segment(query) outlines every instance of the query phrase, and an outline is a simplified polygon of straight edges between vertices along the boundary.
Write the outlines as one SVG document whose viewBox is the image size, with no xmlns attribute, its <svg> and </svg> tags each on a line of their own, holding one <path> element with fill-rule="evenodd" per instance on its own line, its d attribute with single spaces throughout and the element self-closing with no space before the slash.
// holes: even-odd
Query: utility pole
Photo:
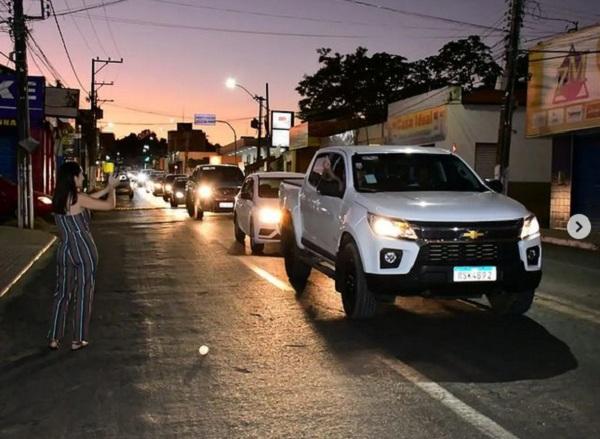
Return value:
<svg viewBox="0 0 600 439">
<path fill-rule="evenodd" d="M 258 97 L 259 108 L 258 123 L 258 136 L 257 145 L 258 143 L 257 152 L 258 152 L 257 157 L 257 162 L 261 160 L 262 156 L 262 140 L 263 110 L 263 102 L 264 98 L 260 97 Z"/>
<path fill-rule="evenodd" d="M 17 179 L 18 203 L 17 212 L 19 228 L 34 228 L 33 180 L 32 175 L 32 159 L 31 154 L 37 147 L 39 143 L 31 138 L 30 129 L 29 98 L 29 87 L 27 57 L 27 19 L 45 19 L 44 2 L 40 2 L 42 12 L 41 16 L 24 16 L 23 0 L 14 0 L 13 5 L 12 30 L 14 38 L 14 60 L 16 73 L 17 93 L 16 107 L 17 111 L 18 140 L 17 151 Z"/>
<path fill-rule="evenodd" d="M 267 152 L 266 150 L 267 171 L 271 153 L 271 146 L 272 138 L 271 140 L 270 119 L 270 115 L 269 92 L 269 85 L 270 84 L 266 83 L 266 107 L 265 128 L 266 144 Z"/>
<path fill-rule="evenodd" d="M 517 74 L 516 70 L 521 28 L 523 23 L 524 5 L 524 0 L 510 0 L 510 20 L 509 33 L 507 38 L 506 53 L 506 59 L 502 85 L 503 99 L 500 116 L 497 154 L 496 159 L 496 168 L 495 177 L 501 181 L 504 187 L 504 194 L 508 192 L 510 150 L 512 133 L 512 121 L 515 104 L 514 91 L 517 78 Z"/>
<path fill-rule="evenodd" d="M 91 82 L 90 93 L 90 103 L 92 122 L 92 145 L 90 145 L 86 154 L 87 168 L 88 179 L 92 176 L 90 174 L 91 162 L 96 159 L 99 143 L 97 126 L 97 122 L 99 118 L 99 111 L 98 102 L 111 102 L 111 100 L 98 100 L 98 90 L 104 86 L 110 86 L 114 85 L 114 82 L 96 82 L 96 75 L 109 64 L 119 64 L 123 63 L 123 57 L 119 60 L 113 60 L 109 57 L 108 59 L 101 59 L 98 57 L 92 60 Z M 99 69 L 95 66 L 99 64 Z"/>
</svg>

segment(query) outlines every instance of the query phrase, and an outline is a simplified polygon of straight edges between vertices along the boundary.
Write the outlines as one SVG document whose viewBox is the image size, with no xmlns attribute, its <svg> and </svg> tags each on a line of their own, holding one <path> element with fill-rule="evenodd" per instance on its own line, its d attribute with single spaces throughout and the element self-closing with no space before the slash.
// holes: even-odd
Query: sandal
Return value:
<svg viewBox="0 0 600 439">
<path fill-rule="evenodd" d="M 73 351 L 75 351 L 86 347 L 90 344 L 86 341 L 84 340 L 82 341 L 76 341 L 72 342 L 71 349 Z"/>
<path fill-rule="evenodd" d="M 53 339 L 49 341 L 48 348 L 52 350 L 58 350 L 59 348 L 59 342 L 57 339 Z"/>
</svg>

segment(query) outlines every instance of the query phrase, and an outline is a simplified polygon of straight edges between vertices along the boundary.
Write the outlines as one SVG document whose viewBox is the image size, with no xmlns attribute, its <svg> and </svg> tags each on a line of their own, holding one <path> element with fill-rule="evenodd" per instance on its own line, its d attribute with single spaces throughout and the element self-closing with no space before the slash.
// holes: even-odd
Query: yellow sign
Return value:
<svg viewBox="0 0 600 439">
<path fill-rule="evenodd" d="M 539 44 L 530 52 L 529 67 L 531 78 L 528 88 L 527 117 L 527 137 L 535 137 L 591 128 L 600 127 L 600 24 L 580 31 L 559 36 Z"/>
<path fill-rule="evenodd" d="M 446 135 L 446 108 L 444 105 L 412 113 L 403 114 L 389 118 L 387 124 L 389 142 L 393 144 L 417 144 L 428 143 L 444 139 Z"/>
<path fill-rule="evenodd" d="M 113 174 L 115 171 L 115 167 L 113 162 L 103 162 L 102 165 L 102 169 L 105 174 Z"/>
</svg>

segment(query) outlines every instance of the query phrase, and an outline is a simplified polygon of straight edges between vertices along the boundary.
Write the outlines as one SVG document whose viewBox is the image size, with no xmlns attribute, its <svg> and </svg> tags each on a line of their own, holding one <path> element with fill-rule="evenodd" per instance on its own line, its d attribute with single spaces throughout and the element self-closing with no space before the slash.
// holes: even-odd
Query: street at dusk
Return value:
<svg viewBox="0 0 600 439">
<path fill-rule="evenodd" d="M 210 215 L 202 222 L 192 221 L 184 210 L 163 207 L 156 209 L 119 211 L 94 217 L 94 231 L 101 255 L 90 349 L 82 352 L 50 352 L 40 345 L 47 329 L 47 315 L 54 277 L 51 258 L 27 281 L 21 294 L 2 309 L 0 400 L 0 435 L 7 438 L 46 437 L 482 437 L 573 438 L 596 437 L 600 431 L 597 417 L 600 319 L 597 284 L 600 267 L 597 256 L 549 246 L 547 264 L 552 270 L 545 278 L 538 298 L 527 318 L 499 321 L 489 310 L 468 302 L 404 299 L 382 307 L 373 321 L 353 323 L 344 318 L 340 299 L 329 280 L 320 274 L 312 274 L 307 291 L 298 299 L 287 282 L 278 248 L 267 248 L 262 256 L 251 256 L 248 248 L 234 242 L 230 215 Z M 144 194 L 132 204 L 120 198 L 119 206 L 152 207 L 159 203 Z M 565 288 L 563 274 L 572 270 L 575 256 L 580 275 Z M 197 351 L 204 344 L 211 350 L 204 358 Z"/>
</svg>

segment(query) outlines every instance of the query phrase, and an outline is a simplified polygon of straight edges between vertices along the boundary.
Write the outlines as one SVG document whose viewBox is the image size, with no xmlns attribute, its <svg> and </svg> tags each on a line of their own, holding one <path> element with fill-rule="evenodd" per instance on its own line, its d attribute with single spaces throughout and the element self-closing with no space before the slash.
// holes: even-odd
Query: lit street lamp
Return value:
<svg viewBox="0 0 600 439">
<path fill-rule="evenodd" d="M 262 135 L 263 113 L 263 107 L 266 111 L 267 122 L 268 120 L 270 111 L 269 110 L 269 87 L 267 82 L 266 85 L 266 98 L 252 93 L 245 87 L 237 82 L 234 78 L 230 77 L 225 82 L 226 87 L 230 89 L 240 88 L 246 92 L 251 98 L 259 104 L 258 125 L 258 144 L 257 151 L 258 149 L 257 160 L 261 160 Z M 267 145 L 266 154 L 267 162 L 270 155 L 270 147 L 268 139 L 270 138 L 269 134 L 268 123 L 266 128 Z"/>
</svg>

